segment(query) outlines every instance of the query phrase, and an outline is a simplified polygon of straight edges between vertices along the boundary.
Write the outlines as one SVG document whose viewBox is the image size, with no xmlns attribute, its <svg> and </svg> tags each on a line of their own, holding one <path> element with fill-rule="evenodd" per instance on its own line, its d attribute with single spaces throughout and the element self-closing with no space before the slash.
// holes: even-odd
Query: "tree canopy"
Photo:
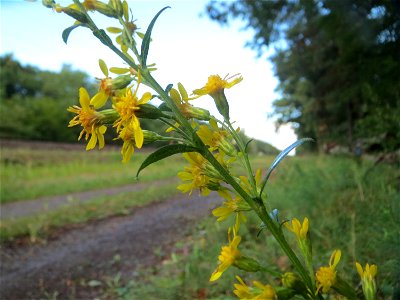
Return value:
<svg viewBox="0 0 400 300">
<path fill-rule="evenodd" d="M 15 138 L 60 141 L 75 141 L 79 132 L 76 130 L 67 128 L 70 117 L 70 113 L 66 111 L 66 107 L 77 103 L 79 87 L 84 86 L 89 89 L 92 93 L 97 89 L 96 84 L 91 80 L 87 74 L 81 71 L 74 70 L 68 65 L 64 65 L 60 72 L 44 71 L 29 65 L 23 65 L 14 58 L 12 54 L 8 54 L 0 57 L 0 116 L 1 120 L 0 129 L 0 137 L 5 138 Z"/>
<path fill-rule="evenodd" d="M 228 24 L 234 18 L 241 18 L 248 28 L 254 28 L 254 39 L 247 44 L 260 53 L 267 47 L 275 46 L 275 54 L 271 57 L 279 83 L 280 98 L 272 102 L 278 125 L 288 123 L 292 124 L 299 137 L 312 137 L 316 139 L 318 149 L 328 151 L 334 145 L 346 146 L 350 151 L 360 144 L 368 151 L 392 151 L 400 148 L 400 1 L 396 0 L 377 1 L 373 0 L 339 1 L 328 0 L 306 1 L 280 0 L 266 1 L 242 0 L 233 2 L 210 2 L 206 8 L 210 18 L 223 24 Z"/>
</svg>

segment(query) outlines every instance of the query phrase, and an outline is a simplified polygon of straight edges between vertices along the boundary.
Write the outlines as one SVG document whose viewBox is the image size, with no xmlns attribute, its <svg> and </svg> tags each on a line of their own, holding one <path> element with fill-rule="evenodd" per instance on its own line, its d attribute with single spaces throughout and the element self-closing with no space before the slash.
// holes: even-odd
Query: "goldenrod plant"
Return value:
<svg viewBox="0 0 400 300">
<path fill-rule="evenodd" d="M 273 171 L 290 151 L 311 139 L 307 138 L 299 140 L 281 152 L 267 170 L 253 170 L 247 150 L 249 142 L 239 135 L 240 128 L 230 119 L 229 104 L 224 90 L 232 88 L 243 80 L 240 74 L 230 76 L 210 75 L 205 84 L 189 93 L 182 83 L 162 87 L 153 76 L 155 65 L 148 62 L 152 31 L 158 18 L 168 7 L 161 9 L 151 21 L 145 33 L 139 33 L 127 1 L 111 0 L 107 3 L 95 0 L 75 1 L 68 6 L 61 6 L 53 0 L 43 0 L 43 4 L 59 13 L 65 13 L 75 20 L 72 26 L 63 31 L 62 36 L 65 43 L 73 30 L 80 27 L 90 30 L 97 39 L 121 58 L 121 66 L 108 68 L 105 60 L 99 60 L 99 66 L 105 77 L 100 81 L 98 93 L 91 96 L 83 87 L 79 91 L 79 104 L 68 108 L 74 115 L 68 126 L 82 126 L 78 140 L 83 137 L 88 141 L 86 149 L 103 148 L 105 144 L 104 134 L 108 130 L 114 131 L 116 139 L 122 140 L 123 144 L 121 149 L 122 161 L 127 164 L 136 149 L 140 149 L 145 144 L 157 141 L 169 141 L 168 145 L 159 148 L 144 160 L 137 172 L 137 177 L 143 169 L 158 161 L 175 154 L 183 154 L 189 165 L 177 175 L 183 181 L 177 188 L 184 193 L 200 192 L 205 197 L 212 191 L 217 192 L 225 201 L 220 207 L 213 210 L 212 214 L 220 221 L 228 220 L 231 224 L 228 230 L 228 243 L 222 246 L 215 271 L 210 270 L 210 281 L 217 281 L 229 267 L 248 272 L 260 272 L 265 274 L 263 282 L 255 281 L 250 286 L 238 275 L 233 292 L 239 299 L 289 299 L 293 298 L 324 299 L 331 296 L 340 298 L 357 299 L 364 295 L 366 299 L 375 299 L 377 266 L 367 264 L 364 270 L 358 261 L 353 271 L 361 276 L 361 284 L 355 289 L 339 275 L 338 267 L 342 254 L 341 250 L 333 250 L 328 266 L 314 266 L 310 231 L 312 222 L 306 218 L 301 222 L 296 218 L 285 220 L 277 210 L 267 210 L 265 188 Z M 244 223 L 249 212 L 254 212 L 262 223 L 260 230 L 267 230 L 275 239 L 292 264 L 289 270 L 282 270 L 274 266 L 266 266 L 245 254 L 241 247 L 240 225 Z M 160 120 L 169 127 L 163 135 L 141 129 L 141 119 Z M 220 116 L 212 116 L 209 111 L 194 105 L 200 97 L 212 96 Z M 119 22 L 119 27 L 98 28 L 92 17 L 92 13 L 99 13 Z M 242 164 L 245 174 L 237 174 L 232 167 L 237 164 Z M 146 85 L 152 92 L 139 93 L 139 85 Z M 289 241 L 294 237 L 298 247 L 292 247 Z M 155 98 L 162 102 L 157 106 L 152 103 Z M 115 35 L 114 42 L 110 35 Z"/>
</svg>

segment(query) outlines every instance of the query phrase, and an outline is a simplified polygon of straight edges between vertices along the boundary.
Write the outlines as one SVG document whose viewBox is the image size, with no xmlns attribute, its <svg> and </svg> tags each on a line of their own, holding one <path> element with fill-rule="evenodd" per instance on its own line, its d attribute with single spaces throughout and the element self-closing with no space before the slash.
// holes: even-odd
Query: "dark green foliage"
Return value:
<svg viewBox="0 0 400 300">
<path fill-rule="evenodd" d="M 0 137 L 5 138 L 14 138 L 59 141 L 74 141 L 77 139 L 80 129 L 67 127 L 69 121 L 73 115 L 65 109 L 70 106 L 78 103 L 78 91 L 79 87 L 83 86 L 88 89 L 91 94 L 95 93 L 97 88 L 95 83 L 91 82 L 87 74 L 80 71 L 72 70 L 70 66 L 65 65 L 59 73 L 39 70 L 38 68 L 30 66 L 24 66 L 14 59 L 12 55 L 6 55 L 0 58 L 0 117 L 1 121 L 0 128 Z"/>
<path fill-rule="evenodd" d="M 356 144 L 361 144 L 367 150 L 393 151 L 400 147 L 400 129 L 398 117 L 400 113 L 400 1 L 333 1 L 329 0 L 309 1 L 256 1 L 244 0 L 228 3 L 212 2 L 207 6 L 209 17 L 227 25 L 230 17 L 243 19 L 249 27 L 255 30 L 254 40 L 248 44 L 261 53 L 264 48 L 273 45 L 277 48 L 271 59 L 275 65 L 275 73 L 280 82 L 278 89 L 282 96 L 274 102 L 274 113 L 278 118 L 278 124 L 292 123 L 299 137 L 314 137 L 317 141 L 316 146 L 329 152 L 330 148 L 338 145 L 353 150 Z"/>
<path fill-rule="evenodd" d="M 199 152 L 199 149 L 194 147 L 182 144 L 174 144 L 170 145 L 167 145 L 161 148 L 150 154 L 142 163 L 137 172 L 136 177 L 138 177 L 140 172 L 148 166 L 159 161 L 169 157 L 175 154 L 190 152 Z"/>
</svg>

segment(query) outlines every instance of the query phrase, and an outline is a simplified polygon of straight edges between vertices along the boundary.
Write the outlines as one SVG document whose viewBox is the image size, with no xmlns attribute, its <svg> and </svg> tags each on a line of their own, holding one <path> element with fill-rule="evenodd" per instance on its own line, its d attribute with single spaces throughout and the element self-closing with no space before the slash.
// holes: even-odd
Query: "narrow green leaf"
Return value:
<svg viewBox="0 0 400 300">
<path fill-rule="evenodd" d="M 65 29 L 62 33 L 62 38 L 65 44 L 67 44 L 68 39 L 71 32 L 76 28 L 82 25 L 78 24 L 77 24 L 72 26 L 71 26 Z"/>
<path fill-rule="evenodd" d="M 179 82 L 178 85 L 178 89 L 180 93 L 181 94 L 183 99 L 188 99 L 189 97 L 187 92 L 183 85 Z"/>
<path fill-rule="evenodd" d="M 160 10 L 154 17 L 150 23 L 143 38 L 143 40 L 141 46 L 141 53 L 142 65 L 145 66 L 146 66 L 146 64 L 149 48 L 151 37 L 152 30 L 154 26 L 157 19 L 162 12 L 168 8 L 171 8 L 168 6 Z"/>
<path fill-rule="evenodd" d="M 136 33 L 139 37 L 140 38 L 143 40 L 143 39 L 145 35 L 146 34 L 136 31 Z"/>
<path fill-rule="evenodd" d="M 122 5 L 123 7 L 123 13 L 125 21 L 129 21 L 129 9 L 128 5 L 126 1 L 124 1 Z"/>
<path fill-rule="evenodd" d="M 121 33 L 122 31 L 122 29 L 121 28 L 113 27 L 107 27 L 106 30 L 111 33 L 116 34 Z"/>
<path fill-rule="evenodd" d="M 116 74 L 120 75 L 125 74 L 129 72 L 129 69 L 127 68 L 112 67 L 108 70 L 111 72 L 115 74 Z"/>
<path fill-rule="evenodd" d="M 200 150 L 199 149 L 191 146 L 179 144 L 174 144 L 176 145 L 168 145 L 160 148 L 148 156 L 142 163 L 140 167 L 137 172 L 136 177 L 138 177 L 140 172 L 148 166 L 156 162 L 178 153 L 194 152 L 198 152 Z"/>
<path fill-rule="evenodd" d="M 248 150 L 248 147 L 250 144 L 254 139 L 251 139 L 246 143 L 245 148 L 245 152 L 249 151 Z"/>
<path fill-rule="evenodd" d="M 165 87 L 165 92 L 168 93 L 169 93 L 173 86 L 173 84 L 168 84 L 166 88 Z"/>
<path fill-rule="evenodd" d="M 272 172 L 276 167 L 282 160 L 285 157 L 294 149 L 299 146 L 306 142 L 311 141 L 315 141 L 311 138 L 304 138 L 299 140 L 292 144 L 281 152 L 275 159 L 272 163 L 267 172 L 263 181 L 260 194 L 261 195 L 270 176 Z"/>
<path fill-rule="evenodd" d="M 105 60 L 99 59 L 99 66 L 103 74 L 104 74 L 107 78 L 109 74 L 107 66 L 105 62 L 103 61 Z"/>
</svg>

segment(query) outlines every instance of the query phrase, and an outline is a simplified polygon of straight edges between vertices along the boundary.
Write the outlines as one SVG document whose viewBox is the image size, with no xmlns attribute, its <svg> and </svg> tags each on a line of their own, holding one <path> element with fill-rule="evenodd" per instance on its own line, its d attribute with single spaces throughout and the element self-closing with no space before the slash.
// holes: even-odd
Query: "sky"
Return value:
<svg viewBox="0 0 400 300">
<path fill-rule="evenodd" d="M 282 127 L 276 132 L 273 118 L 267 116 L 272 112 L 272 101 L 280 96 L 275 91 L 278 82 L 273 73 L 273 67 L 267 58 L 271 52 L 257 58 L 255 51 L 245 46 L 246 41 L 250 41 L 253 35 L 251 30 L 243 30 L 243 24 L 239 21 L 233 22 L 229 27 L 220 25 L 210 20 L 205 14 L 205 7 L 209 0 L 171 0 L 167 1 L 155 0 L 129 0 L 129 5 L 132 10 L 140 31 L 144 32 L 154 15 L 165 6 L 171 6 L 158 19 L 153 32 L 148 61 L 156 63 L 158 69 L 152 74 L 162 86 L 181 82 L 188 91 L 200 88 L 207 82 L 208 75 L 218 74 L 222 77 L 228 74 L 233 75 L 239 73 L 243 76 L 243 81 L 225 92 L 230 105 L 230 117 L 249 136 L 269 143 L 281 150 L 295 141 L 296 137 L 289 125 Z M 93 77 L 104 78 L 98 65 L 98 59 L 103 59 L 109 67 L 125 67 L 120 59 L 97 40 L 88 29 L 78 28 L 71 33 L 67 45 L 61 38 L 62 31 L 73 24 L 73 19 L 63 14 L 59 14 L 42 6 L 40 1 L 33 2 L 24 0 L 0 0 L 1 18 L 0 55 L 11 53 L 23 64 L 33 65 L 45 70 L 59 71 L 64 64 L 70 64 L 74 69 L 84 71 Z M 211 98 L 204 96 L 191 103 L 197 106 L 209 109 L 212 114 L 219 116 Z M 93 18 L 100 28 L 118 25 L 115 21 L 93 13 Z M 55 1 L 63 5 L 68 5 L 71 1 Z M 72 105 L 79 99 L 71 99 Z"/>
</svg>

